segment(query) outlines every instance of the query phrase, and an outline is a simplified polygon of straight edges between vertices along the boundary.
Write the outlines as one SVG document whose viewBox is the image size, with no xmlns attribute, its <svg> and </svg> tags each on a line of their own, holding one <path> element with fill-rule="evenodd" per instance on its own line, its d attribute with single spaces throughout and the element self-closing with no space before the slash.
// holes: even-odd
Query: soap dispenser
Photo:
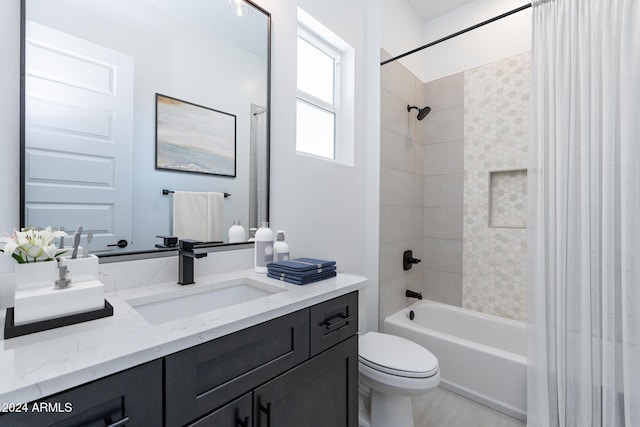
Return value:
<svg viewBox="0 0 640 427">
<path fill-rule="evenodd" d="M 267 264 L 273 262 L 273 252 L 274 236 L 269 227 L 268 222 L 262 222 L 261 227 L 256 231 L 255 238 L 255 271 L 259 273 L 267 273 Z"/>
<path fill-rule="evenodd" d="M 285 236 L 286 232 L 280 229 L 277 233 L 276 241 L 274 245 L 274 261 L 276 262 L 281 261 L 285 261 L 289 260 L 289 249 L 288 245 L 285 241 Z"/>
<path fill-rule="evenodd" d="M 240 224 L 240 220 L 236 221 L 233 221 L 233 225 L 228 229 L 228 235 L 229 243 L 237 243 L 246 241 L 246 231 L 242 225 Z"/>
</svg>

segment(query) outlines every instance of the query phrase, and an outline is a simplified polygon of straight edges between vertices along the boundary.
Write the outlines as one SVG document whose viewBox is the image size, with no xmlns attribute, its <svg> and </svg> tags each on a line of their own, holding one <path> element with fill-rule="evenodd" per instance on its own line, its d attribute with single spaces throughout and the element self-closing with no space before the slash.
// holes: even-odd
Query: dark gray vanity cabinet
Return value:
<svg viewBox="0 0 640 427">
<path fill-rule="evenodd" d="M 118 373 L 52 396 L 40 401 L 28 403 L 23 406 L 9 409 L 22 411 L 3 414 L 0 418 L 0 426 L 15 427 L 42 427 L 46 426 L 65 427 L 109 427 L 132 426 L 162 426 L 162 360 L 157 360 Z"/>
<path fill-rule="evenodd" d="M 322 427 L 357 426 L 358 418 L 358 375 L 357 336 L 352 337 L 254 390 L 254 427 L 296 427 L 305 426 Z"/>
<path fill-rule="evenodd" d="M 308 310 L 302 310 L 196 346 L 165 357 L 165 418 L 167 427 L 182 426 L 199 418 L 235 398 L 308 359 L 309 355 L 309 323 Z"/>
<path fill-rule="evenodd" d="M 179 426 L 290 427 L 357 427 L 358 389 L 357 292 L 348 294 L 165 357 L 165 419 L 167 427 Z M 246 407 L 247 395 L 251 398 L 249 408 Z"/>
<path fill-rule="evenodd" d="M 27 404 L 29 412 L 0 414 L 0 427 L 39 426 L 71 427 L 174 426 L 209 427 L 356 427 L 358 422 L 358 347 L 357 342 L 358 298 L 357 291 L 203 343 L 165 357 L 68 390 L 40 401 Z M 34 412 L 32 408 L 44 404 L 44 412 Z"/>
</svg>

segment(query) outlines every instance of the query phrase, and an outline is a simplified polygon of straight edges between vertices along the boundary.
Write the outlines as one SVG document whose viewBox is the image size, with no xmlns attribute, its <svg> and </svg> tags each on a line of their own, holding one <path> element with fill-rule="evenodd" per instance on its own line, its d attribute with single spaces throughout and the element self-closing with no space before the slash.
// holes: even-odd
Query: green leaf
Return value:
<svg viewBox="0 0 640 427">
<path fill-rule="evenodd" d="M 13 253 L 12 256 L 17 262 L 21 264 L 26 263 L 29 261 L 24 260 L 21 254 L 15 253 Z"/>
</svg>

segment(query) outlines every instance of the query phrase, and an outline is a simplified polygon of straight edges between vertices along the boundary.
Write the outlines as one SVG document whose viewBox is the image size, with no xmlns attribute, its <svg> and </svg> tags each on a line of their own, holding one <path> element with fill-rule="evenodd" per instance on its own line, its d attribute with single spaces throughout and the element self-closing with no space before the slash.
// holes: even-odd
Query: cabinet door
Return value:
<svg viewBox="0 0 640 427">
<path fill-rule="evenodd" d="M 305 309 L 199 345 L 165 357 L 165 421 L 167 427 L 182 426 L 205 415 L 304 361 L 308 359 L 309 351 L 309 311 Z"/>
<path fill-rule="evenodd" d="M 358 358 L 357 337 L 354 336 L 254 390 L 254 418 L 256 427 L 356 427 L 358 422 Z"/>
<path fill-rule="evenodd" d="M 188 427 L 252 427 L 251 417 L 252 405 L 252 394 L 248 393 L 243 396 L 235 400 L 221 408 L 193 423 L 188 425 Z"/>
<path fill-rule="evenodd" d="M 0 426 L 18 427 L 22 426 L 89 427 L 162 426 L 162 361 L 157 360 L 72 389 L 39 401 L 28 404 L 28 413 L 11 413 L 0 416 Z"/>
</svg>

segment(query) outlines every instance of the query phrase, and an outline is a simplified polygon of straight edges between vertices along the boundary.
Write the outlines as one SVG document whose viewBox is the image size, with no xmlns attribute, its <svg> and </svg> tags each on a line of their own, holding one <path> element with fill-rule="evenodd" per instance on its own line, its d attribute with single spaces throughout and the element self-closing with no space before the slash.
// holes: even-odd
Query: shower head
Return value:
<svg viewBox="0 0 640 427">
<path fill-rule="evenodd" d="M 430 113 L 431 109 L 428 105 L 423 108 L 418 108 L 417 106 L 413 106 L 407 105 L 407 111 L 412 111 L 410 110 L 414 109 L 418 110 L 417 118 L 418 120 L 422 120 Z"/>
</svg>

